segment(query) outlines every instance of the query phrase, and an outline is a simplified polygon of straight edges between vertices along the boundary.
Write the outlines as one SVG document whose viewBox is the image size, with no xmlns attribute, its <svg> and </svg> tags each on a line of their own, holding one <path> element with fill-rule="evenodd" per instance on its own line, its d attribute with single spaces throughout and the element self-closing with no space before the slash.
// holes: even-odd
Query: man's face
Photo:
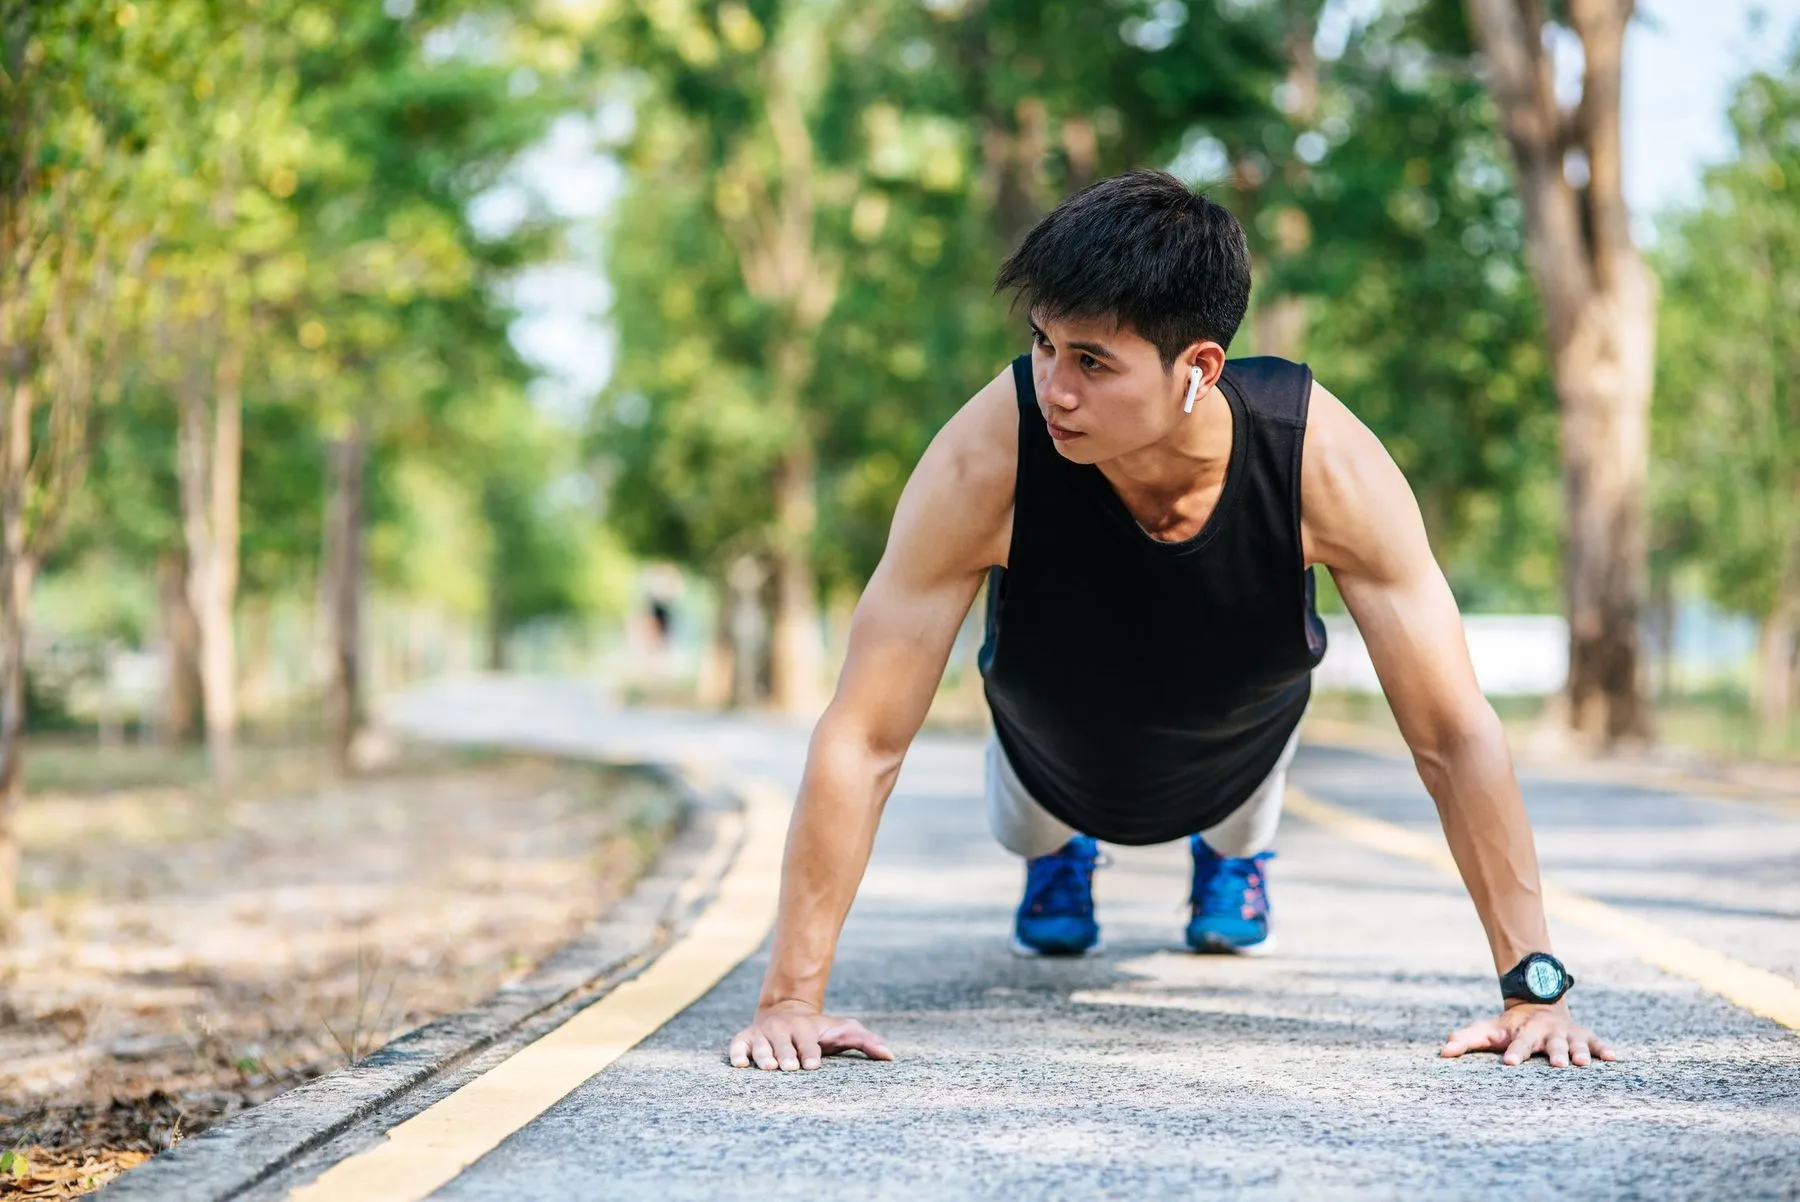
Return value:
<svg viewBox="0 0 1800 1202">
<path fill-rule="evenodd" d="M 1156 347 L 1128 327 L 1103 319 L 1044 320 L 1032 315 L 1033 371 L 1039 409 L 1061 456 L 1079 463 L 1097 463 L 1142 449 L 1166 437 L 1182 415 L 1181 398 L 1188 379 L 1186 369 L 1165 371 Z"/>
</svg>

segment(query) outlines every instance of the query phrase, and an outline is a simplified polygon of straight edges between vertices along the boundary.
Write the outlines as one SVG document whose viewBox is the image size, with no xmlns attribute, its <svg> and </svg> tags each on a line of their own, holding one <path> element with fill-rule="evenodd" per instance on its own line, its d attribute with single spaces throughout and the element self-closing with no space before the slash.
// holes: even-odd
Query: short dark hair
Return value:
<svg viewBox="0 0 1800 1202">
<path fill-rule="evenodd" d="M 1032 229 L 999 269 L 994 292 L 1013 290 L 1047 320 L 1111 318 L 1156 345 L 1166 371 L 1184 348 L 1205 337 L 1228 348 L 1246 312 L 1251 284 L 1250 258 L 1244 229 L 1228 210 L 1164 171 L 1138 170 L 1097 182 L 1064 200 Z"/>
</svg>

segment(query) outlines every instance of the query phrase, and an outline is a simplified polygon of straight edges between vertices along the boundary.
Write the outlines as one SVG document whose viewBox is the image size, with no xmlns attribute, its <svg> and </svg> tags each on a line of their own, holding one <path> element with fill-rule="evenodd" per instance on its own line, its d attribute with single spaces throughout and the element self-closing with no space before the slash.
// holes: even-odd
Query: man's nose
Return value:
<svg viewBox="0 0 1800 1202">
<path fill-rule="evenodd" d="M 1058 409 L 1067 411 L 1076 407 L 1078 398 L 1072 389 L 1065 386 L 1065 378 L 1059 371 L 1057 365 L 1051 365 L 1039 387 L 1039 393 L 1046 403 Z"/>
</svg>

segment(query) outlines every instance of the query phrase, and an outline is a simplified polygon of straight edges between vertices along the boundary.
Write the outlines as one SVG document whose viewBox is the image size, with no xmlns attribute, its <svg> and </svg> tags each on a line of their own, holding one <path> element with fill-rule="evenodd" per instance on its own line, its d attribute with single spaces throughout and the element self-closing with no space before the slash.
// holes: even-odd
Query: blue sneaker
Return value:
<svg viewBox="0 0 1800 1202">
<path fill-rule="evenodd" d="M 1273 945 L 1269 930 L 1269 906 L 1264 866 L 1276 854 L 1270 850 L 1247 858 L 1222 857 L 1213 851 L 1197 834 L 1189 840 L 1195 866 L 1190 898 L 1193 913 L 1184 933 L 1187 946 L 1197 952 L 1219 952 L 1254 955 L 1269 952 Z"/>
<path fill-rule="evenodd" d="M 1012 951 L 1023 956 L 1080 956 L 1099 949 L 1099 928 L 1094 916 L 1092 877 L 1094 869 L 1102 863 L 1094 838 L 1077 834 L 1057 852 L 1028 860 L 1025 892 L 1016 912 Z"/>
</svg>

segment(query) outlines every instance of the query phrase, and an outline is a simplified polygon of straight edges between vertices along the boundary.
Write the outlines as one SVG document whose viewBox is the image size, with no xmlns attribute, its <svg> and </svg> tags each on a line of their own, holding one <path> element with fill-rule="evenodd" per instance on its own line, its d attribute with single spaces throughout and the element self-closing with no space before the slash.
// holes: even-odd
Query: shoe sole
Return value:
<svg viewBox="0 0 1800 1202">
<path fill-rule="evenodd" d="M 1103 951 L 1104 945 L 1103 940 L 1098 940 L 1090 947 L 1081 951 L 1061 952 L 1046 952 L 1024 943 L 1015 935 L 1009 940 L 1009 950 L 1016 956 L 1021 958 L 1074 959 L 1097 955 Z"/>
<path fill-rule="evenodd" d="M 1275 936 L 1271 933 L 1258 943 L 1247 945 L 1236 945 L 1221 937 L 1208 935 L 1200 947 L 1188 946 L 1190 951 L 1198 955 L 1218 954 L 1254 957 L 1266 956 L 1274 952 Z"/>
</svg>

